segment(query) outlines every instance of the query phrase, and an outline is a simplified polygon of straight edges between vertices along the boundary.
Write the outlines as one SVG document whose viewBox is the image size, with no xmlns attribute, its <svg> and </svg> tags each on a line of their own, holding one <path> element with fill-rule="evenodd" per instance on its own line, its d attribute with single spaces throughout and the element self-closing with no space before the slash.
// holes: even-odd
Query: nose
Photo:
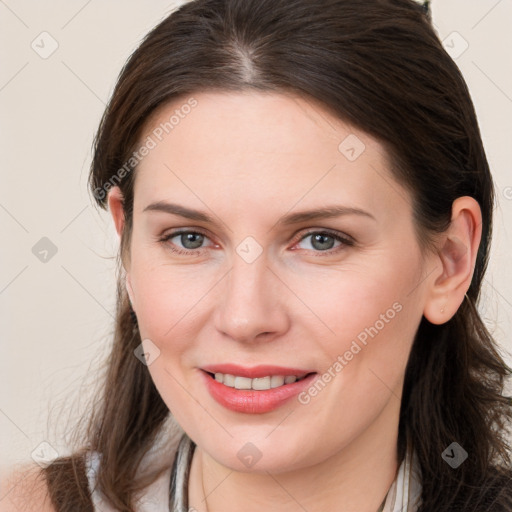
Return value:
<svg viewBox="0 0 512 512">
<path fill-rule="evenodd" d="M 215 310 L 214 319 L 217 330 L 229 338 L 246 343 L 256 341 L 270 340 L 280 336 L 289 328 L 289 319 L 285 306 L 286 287 L 269 266 L 264 254 L 251 263 L 247 262 L 242 258 L 235 254 L 232 267 L 222 282 Z"/>
</svg>

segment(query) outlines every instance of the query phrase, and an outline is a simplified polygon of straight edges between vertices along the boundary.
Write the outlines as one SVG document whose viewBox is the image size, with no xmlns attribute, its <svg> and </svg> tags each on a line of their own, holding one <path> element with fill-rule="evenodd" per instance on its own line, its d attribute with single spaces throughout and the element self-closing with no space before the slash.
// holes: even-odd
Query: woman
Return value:
<svg viewBox="0 0 512 512">
<path fill-rule="evenodd" d="M 492 223 L 493 185 L 470 95 L 457 67 L 444 50 L 422 6 L 411 0 L 197 0 L 180 7 L 150 32 L 123 69 L 96 136 L 90 183 L 97 204 L 109 209 L 120 238 L 118 301 L 115 336 L 102 401 L 92 417 L 82 451 L 55 461 L 43 471 L 55 511 L 115 510 L 280 511 L 510 511 L 512 502 L 508 423 L 512 417 L 510 397 L 503 396 L 504 382 L 510 374 L 476 308 L 487 263 Z"/>
</svg>

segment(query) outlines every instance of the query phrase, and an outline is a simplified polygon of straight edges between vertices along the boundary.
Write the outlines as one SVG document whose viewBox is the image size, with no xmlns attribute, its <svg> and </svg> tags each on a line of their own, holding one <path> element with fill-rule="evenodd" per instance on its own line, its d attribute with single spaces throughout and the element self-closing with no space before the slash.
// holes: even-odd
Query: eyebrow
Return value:
<svg viewBox="0 0 512 512">
<path fill-rule="evenodd" d="M 367 217 L 376 221 L 375 217 L 368 212 L 359 208 L 336 205 L 326 207 L 298 212 L 283 216 L 275 225 L 285 226 L 320 219 L 338 217 L 344 215 L 358 215 Z M 157 211 L 175 215 L 197 221 L 214 224 L 215 222 L 211 216 L 203 212 L 185 207 L 181 205 L 164 201 L 159 201 L 150 204 L 144 208 L 143 212 L 150 211 Z"/>
</svg>

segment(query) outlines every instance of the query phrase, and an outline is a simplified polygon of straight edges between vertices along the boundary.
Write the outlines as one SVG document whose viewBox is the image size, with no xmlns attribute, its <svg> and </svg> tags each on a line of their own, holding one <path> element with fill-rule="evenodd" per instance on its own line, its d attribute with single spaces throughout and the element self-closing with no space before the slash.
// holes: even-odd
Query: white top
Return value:
<svg viewBox="0 0 512 512">
<path fill-rule="evenodd" d="M 183 432 L 181 441 L 176 449 L 176 464 L 165 472 L 152 484 L 145 489 L 143 494 L 139 497 L 136 508 L 137 512 L 188 512 L 188 474 L 194 446 L 193 442 Z M 382 512 L 416 512 L 419 506 L 421 491 L 420 471 L 415 453 L 408 451 L 398 470 L 396 479 L 392 483 L 385 500 Z M 86 458 L 86 471 L 95 512 L 118 512 L 103 501 L 101 494 L 95 487 L 95 477 L 101 458 L 97 452 L 89 452 Z M 152 450 L 152 455 L 159 454 L 161 460 L 162 450 Z M 171 484 L 174 489 L 174 501 L 170 496 Z"/>
</svg>

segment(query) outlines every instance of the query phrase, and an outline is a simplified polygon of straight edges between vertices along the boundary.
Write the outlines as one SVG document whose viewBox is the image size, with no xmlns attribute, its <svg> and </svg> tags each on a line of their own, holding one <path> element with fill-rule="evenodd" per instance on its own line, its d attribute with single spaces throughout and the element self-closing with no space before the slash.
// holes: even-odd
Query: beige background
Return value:
<svg viewBox="0 0 512 512">
<path fill-rule="evenodd" d="M 0 337 L 2 348 L 0 363 L 0 473 L 14 463 L 30 460 L 31 454 L 43 442 L 48 442 L 59 454 L 67 451 L 62 436 L 68 421 L 84 410 L 88 394 L 93 390 L 95 366 L 105 358 L 112 331 L 115 290 L 115 256 L 119 243 L 108 213 L 97 211 L 86 188 L 92 138 L 120 69 L 143 35 L 181 2 L 108 0 L 24 2 L 20 0 L 0 0 L 0 77 L 1 153 L 0 226 L 2 241 L 0 252 Z M 476 107 L 486 150 L 495 178 L 498 198 L 494 240 L 481 310 L 501 346 L 508 364 L 512 364 L 512 277 L 510 272 L 512 201 L 512 121 L 512 74 L 509 50 L 512 46 L 512 0 L 433 0 L 434 21 L 440 38 L 446 41 L 466 79 Z M 31 250 L 45 236 L 58 250 L 43 263 Z M 55 52 L 45 56 L 57 44 Z"/>
</svg>

